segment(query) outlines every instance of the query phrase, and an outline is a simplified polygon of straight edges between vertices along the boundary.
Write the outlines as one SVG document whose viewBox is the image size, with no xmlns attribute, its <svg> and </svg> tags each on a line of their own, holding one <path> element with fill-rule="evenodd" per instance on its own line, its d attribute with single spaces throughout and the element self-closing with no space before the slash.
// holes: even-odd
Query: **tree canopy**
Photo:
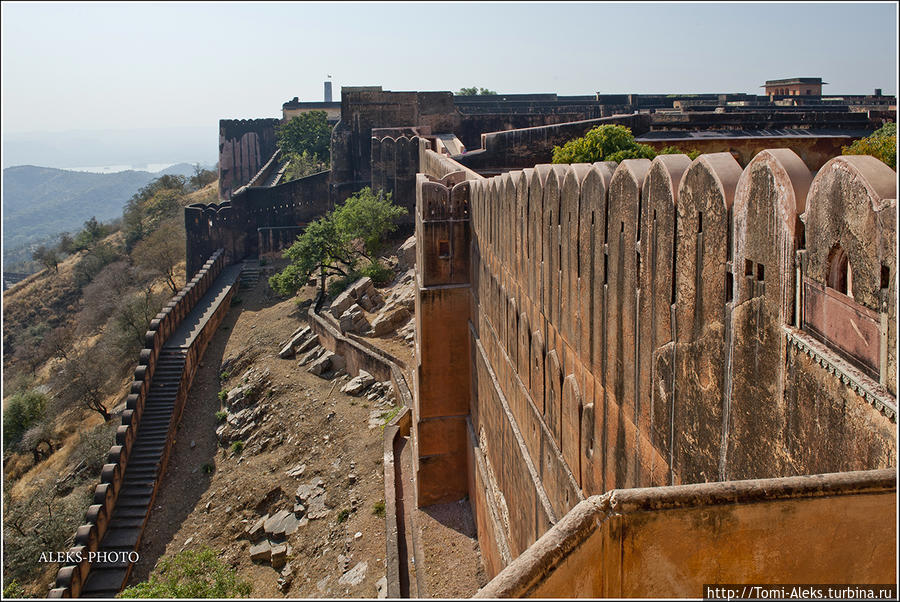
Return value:
<svg viewBox="0 0 900 602">
<path fill-rule="evenodd" d="M 497 92 L 486 88 L 480 88 L 476 86 L 467 88 L 465 87 L 461 88 L 457 94 L 459 96 L 465 96 L 488 95 L 497 95 Z"/>
<path fill-rule="evenodd" d="M 892 122 L 886 124 L 881 128 L 868 137 L 855 141 L 851 145 L 842 147 L 842 154 L 847 155 L 870 155 L 880 160 L 893 169 L 896 169 L 896 151 L 897 147 L 896 128 L 896 123 Z"/>
<path fill-rule="evenodd" d="M 396 229 L 396 219 L 405 214 L 406 209 L 393 204 L 391 194 L 375 193 L 367 186 L 321 218 L 308 224 L 297 240 L 283 255 L 292 261 L 283 271 L 271 277 L 269 283 L 273 290 L 284 296 L 293 295 L 308 282 L 313 275 L 318 274 L 320 303 L 325 291 L 325 280 L 329 275 L 350 276 L 360 258 L 364 258 L 374 263 L 387 235 Z"/>
<path fill-rule="evenodd" d="M 637 142 L 630 129 L 624 126 L 613 124 L 604 124 L 590 130 L 582 137 L 571 140 L 562 146 L 554 146 L 552 162 L 558 164 L 581 163 L 590 163 L 598 161 L 610 161 L 621 162 L 621 160 L 643 158 L 652 159 L 660 154 L 673 154 L 684 153 L 694 160 L 700 153 L 696 151 L 683 151 L 675 147 L 668 146 L 657 152 L 652 147 Z"/>
<path fill-rule="evenodd" d="M 327 122 L 327 116 L 325 111 L 311 111 L 292 117 L 290 121 L 276 129 L 276 134 L 279 148 L 285 153 L 290 153 L 300 155 L 307 153 L 329 164 L 331 127 Z"/>
</svg>

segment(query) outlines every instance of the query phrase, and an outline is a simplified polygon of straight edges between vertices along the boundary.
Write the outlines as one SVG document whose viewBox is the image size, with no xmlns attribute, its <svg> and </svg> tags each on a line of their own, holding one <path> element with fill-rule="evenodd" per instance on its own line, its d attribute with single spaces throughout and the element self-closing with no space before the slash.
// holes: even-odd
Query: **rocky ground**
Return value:
<svg viewBox="0 0 900 602">
<path fill-rule="evenodd" d="M 210 344 L 191 390 L 169 465 L 154 505 L 130 584 L 144 580 L 160 558 L 188 548 L 211 547 L 253 585 L 253 597 L 376 597 L 384 594 L 385 544 L 383 461 L 383 425 L 400 411 L 389 385 L 362 374 L 354 379 L 343 371 L 343 359 L 324 350 L 306 327 L 306 311 L 313 289 L 292 300 L 279 300 L 270 293 L 265 277 L 281 265 L 264 266 L 259 282 L 238 292 L 234 305 Z M 485 582 L 470 512 L 466 503 L 417 511 L 416 526 L 424 543 L 426 591 L 429 596 L 470 596 Z M 339 297 L 333 314 L 346 326 L 411 366 L 414 353 L 412 273 L 398 267 L 394 287 L 379 289 L 364 281 L 348 288 L 349 303 Z M 355 307 L 353 320 L 343 317 Z"/>
</svg>

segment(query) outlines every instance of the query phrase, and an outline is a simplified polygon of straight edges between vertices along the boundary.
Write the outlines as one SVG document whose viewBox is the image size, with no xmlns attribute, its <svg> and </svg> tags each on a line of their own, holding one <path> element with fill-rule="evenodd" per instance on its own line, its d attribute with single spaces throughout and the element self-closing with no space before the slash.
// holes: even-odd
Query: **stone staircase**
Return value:
<svg viewBox="0 0 900 602">
<path fill-rule="evenodd" d="M 258 283 L 261 273 L 260 266 L 258 260 L 245 260 L 242 264 L 242 268 L 240 276 L 240 288 L 252 288 Z"/>
<path fill-rule="evenodd" d="M 173 413 L 186 359 L 186 349 L 164 347 L 159 356 L 140 423 L 140 427 L 125 470 L 122 487 L 107 531 L 97 551 L 125 553 L 136 551 L 155 496 L 155 484 L 161 475 L 162 463 L 170 430 L 173 426 Z M 130 563 L 125 559 L 113 562 L 94 562 L 80 597 L 112 598 L 120 591 L 129 573 Z"/>
</svg>

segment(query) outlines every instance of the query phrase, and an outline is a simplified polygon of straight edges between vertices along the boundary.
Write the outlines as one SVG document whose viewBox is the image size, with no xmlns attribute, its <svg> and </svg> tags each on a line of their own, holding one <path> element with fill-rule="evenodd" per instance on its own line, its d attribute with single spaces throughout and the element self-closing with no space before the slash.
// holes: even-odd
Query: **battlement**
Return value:
<svg viewBox="0 0 900 602">
<path fill-rule="evenodd" d="M 413 418 L 417 455 L 417 495 L 422 505 L 469 495 L 475 509 L 483 557 L 490 573 L 499 572 L 585 498 L 610 490 L 888 468 L 896 454 L 896 378 L 894 172 L 876 159 L 863 156 L 835 157 L 814 175 L 792 150 L 762 150 L 742 169 L 730 153 L 705 154 L 692 161 L 682 154 L 613 163 L 536 166 L 492 177 L 468 176 L 459 163 L 426 149 L 417 181 L 419 266 L 417 403 Z M 469 269 L 447 269 L 465 256 Z M 435 429 L 445 443 L 435 449 Z M 446 478 L 463 470 L 467 479 Z M 802 425 L 820 424 L 814 433 Z"/>
</svg>

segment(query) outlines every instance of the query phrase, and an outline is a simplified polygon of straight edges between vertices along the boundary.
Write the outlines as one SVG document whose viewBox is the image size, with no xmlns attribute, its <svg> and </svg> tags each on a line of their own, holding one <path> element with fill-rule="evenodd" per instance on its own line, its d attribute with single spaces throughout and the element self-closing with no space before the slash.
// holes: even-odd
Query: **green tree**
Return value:
<svg viewBox="0 0 900 602">
<path fill-rule="evenodd" d="M 306 151 L 301 154 L 294 152 L 289 152 L 284 154 L 284 159 L 287 163 L 282 181 L 287 182 L 314 174 L 328 169 L 328 163 L 322 160 L 316 155 L 312 155 Z"/>
<path fill-rule="evenodd" d="M 320 219 L 310 223 L 296 241 L 283 255 L 292 261 L 283 271 L 271 277 L 269 283 L 273 290 L 284 296 L 294 295 L 316 273 L 319 278 L 319 295 L 316 308 L 324 301 L 326 278 L 332 275 L 347 277 L 352 273 L 358 260 L 362 257 L 374 262 L 384 238 L 396 228 L 395 220 L 406 213 L 405 209 L 393 204 L 389 195 L 375 194 L 368 186 Z"/>
<path fill-rule="evenodd" d="M 198 550 L 185 550 L 171 557 L 163 558 L 148 580 L 126 589 L 117 595 L 121 598 L 227 598 L 248 597 L 251 591 L 251 583 L 239 578 L 235 570 L 227 565 L 219 559 L 220 554 L 208 548 Z"/>
<path fill-rule="evenodd" d="M 274 291 L 283 296 L 289 296 L 294 294 L 307 283 L 314 274 L 319 275 L 319 307 L 324 297 L 326 278 L 331 275 L 347 276 L 352 270 L 354 263 L 353 253 L 346 240 L 341 235 L 333 218 L 333 214 L 329 213 L 323 217 L 308 224 L 295 243 L 284 252 L 284 257 L 291 260 L 290 264 L 281 272 L 270 277 L 269 284 Z"/>
<path fill-rule="evenodd" d="M 896 169 L 896 154 L 897 148 L 896 123 L 891 122 L 886 124 L 881 128 L 868 137 L 855 141 L 851 145 L 842 147 L 842 155 L 870 155 L 880 160 L 893 169 Z"/>
<path fill-rule="evenodd" d="M 93 216 L 84 223 L 84 228 L 75 236 L 73 243 L 73 249 L 76 251 L 91 249 L 97 242 L 108 234 L 110 230 L 100 222 Z"/>
<path fill-rule="evenodd" d="M 276 134 L 279 148 L 286 154 L 292 153 L 301 155 L 305 152 L 323 162 L 327 165 L 330 164 L 330 141 L 332 128 L 327 122 L 327 115 L 325 111 L 310 111 L 293 117 L 289 122 L 276 128 Z"/>
<path fill-rule="evenodd" d="M 334 211 L 334 219 L 337 225 L 337 229 L 353 242 L 362 245 L 361 255 L 373 262 L 383 247 L 385 238 L 397 228 L 396 220 L 407 213 L 407 209 L 393 204 L 391 192 L 385 195 L 382 191 L 374 192 L 369 187 L 365 187 L 358 193 L 350 197 Z"/>
<path fill-rule="evenodd" d="M 20 441 L 25 433 L 35 424 L 44 418 L 46 409 L 47 399 L 45 395 L 35 390 L 31 390 L 13 394 L 7 401 L 3 413 L 3 440 L 4 450 L 9 448 Z"/>
<path fill-rule="evenodd" d="M 468 88 L 464 87 L 460 89 L 457 95 L 462 96 L 490 95 L 497 95 L 498 92 L 484 88 L 480 88 L 475 86 Z"/>
<path fill-rule="evenodd" d="M 576 163 L 590 163 L 598 161 L 620 161 L 633 158 L 653 158 L 657 155 L 651 147 L 636 142 L 630 129 L 620 125 L 606 124 L 593 128 L 582 137 L 571 140 L 561 147 L 555 146 L 553 150 L 553 163 L 561 164 Z"/>
<path fill-rule="evenodd" d="M 191 188 L 195 190 L 198 190 L 211 183 L 217 180 L 218 175 L 216 170 L 209 170 L 201 168 L 200 163 L 196 163 L 193 165 L 194 175 L 190 177 L 189 183 Z"/>
<path fill-rule="evenodd" d="M 125 236 L 125 249 L 130 252 L 134 245 L 155 229 L 164 218 L 173 216 L 181 210 L 186 189 L 186 181 L 184 176 L 178 175 L 164 175 L 150 182 L 129 199 L 123 211 L 122 226 Z"/>
</svg>

